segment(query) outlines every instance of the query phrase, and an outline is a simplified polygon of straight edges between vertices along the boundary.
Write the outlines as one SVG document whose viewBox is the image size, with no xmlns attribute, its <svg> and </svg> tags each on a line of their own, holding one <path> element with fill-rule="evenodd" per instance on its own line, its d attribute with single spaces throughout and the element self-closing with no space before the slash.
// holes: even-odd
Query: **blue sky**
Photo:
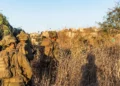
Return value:
<svg viewBox="0 0 120 86">
<path fill-rule="evenodd" d="M 70 28 L 75 28 L 84 27 L 95 26 L 97 25 L 96 22 L 103 21 L 103 16 L 105 16 L 108 10 L 108 8 L 111 8 L 115 6 L 115 2 L 116 2 L 120 1 L 120 0 L 0 0 L 0 12 L 2 12 L 8 19 L 10 23 L 13 27 L 20 27 L 26 31 L 27 32 L 35 32 L 47 30 L 59 30 L 64 28 L 65 27 Z"/>
</svg>

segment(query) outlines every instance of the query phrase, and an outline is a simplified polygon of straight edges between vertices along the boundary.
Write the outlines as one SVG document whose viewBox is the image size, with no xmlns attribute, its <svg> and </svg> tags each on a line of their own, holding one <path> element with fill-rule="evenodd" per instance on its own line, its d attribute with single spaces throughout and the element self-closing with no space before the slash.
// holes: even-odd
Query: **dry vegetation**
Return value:
<svg viewBox="0 0 120 86">
<path fill-rule="evenodd" d="M 58 40 L 60 47 L 60 60 L 58 68 L 58 74 L 56 80 L 56 82 L 54 86 L 120 86 L 120 46 L 119 31 L 114 31 L 111 33 L 107 33 L 99 29 L 91 28 L 87 28 L 82 30 L 74 30 L 74 31 L 70 29 L 63 30 L 58 32 L 59 39 Z M 46 81 L 45 76 L 42 80 L 42 83 L 39 84 L 42 86 L 49 86 L 49 81 L 50 80 Z M 68 33 L 69 31 L 69 35 Z M 71 34 L 71 38 L 70 36 Z"/>
</svg>

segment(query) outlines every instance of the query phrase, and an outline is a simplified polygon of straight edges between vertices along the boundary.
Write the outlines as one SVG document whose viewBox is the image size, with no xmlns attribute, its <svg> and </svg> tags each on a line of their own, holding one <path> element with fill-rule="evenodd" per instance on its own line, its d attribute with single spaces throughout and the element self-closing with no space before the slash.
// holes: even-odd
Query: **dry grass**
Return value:
<svg viewBox="0 0 120 86">
<path fill-rule="evenodd" d="M 61 47 L 61 49 L 60 53 L 61 53 L 60 57 L 60 61 L 58 67 L 58 71 L 56 81 L 54 85 L 55 86 L 120 86 L 120 46 L 119 46 L 116 44 L 111 42 L 111 34 L 105 33 L 101 31 L 102 32 L 96 32 L 99 34 L 95 37 L 96 36 L 90 36 L 90 32 L 95 32 L 90 30 L 89 31 L 89 33 L 84 35 L 84 36 L 79 32 L 73 37 L 75 38 L 70 38 L 65 35 L 65 31 L 64 33 L 60 33 L 59 31 L 59 43 Z M 39 86 L 49 86 L 49 79 L 46 80 L 44 75 Z"/>
</svg>

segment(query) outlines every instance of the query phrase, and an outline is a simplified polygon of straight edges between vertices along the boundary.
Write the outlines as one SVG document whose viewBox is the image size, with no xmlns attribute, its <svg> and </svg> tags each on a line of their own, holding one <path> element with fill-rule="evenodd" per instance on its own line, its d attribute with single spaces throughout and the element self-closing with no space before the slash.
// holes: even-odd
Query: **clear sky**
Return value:
<svg viewBox="0 0 120 86">
<path fill-rule="evenodd" d="M 35 32 L 47 30 L 59 30 L 65 27 L 70 28 L 75 28 L 84 27 L 95 26 L 97 25 L 96 22 L 103 21 L 103 16 L 105 16 L 108 10 L 108 8 L 111 8 L 115 6 L 115 2 L 116 2 L 120 1 L 120 0 L 0 0 L 0 12 L 2 12 L 8 19 L 10 23 L 13 27 L 20 27 L 26 31 L 27 32 Z"/>
</svg>

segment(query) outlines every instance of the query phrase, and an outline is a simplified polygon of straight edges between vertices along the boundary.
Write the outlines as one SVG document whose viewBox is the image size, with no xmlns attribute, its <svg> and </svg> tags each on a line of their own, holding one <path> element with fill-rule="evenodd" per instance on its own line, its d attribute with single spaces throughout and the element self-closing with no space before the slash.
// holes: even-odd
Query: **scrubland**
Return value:
<svg viewBox="0 0 120 86">
<path fill-rule="evenodd" d="M 99 28 L 91 27 L 92 28 L 80 29 L 66 29 L 59 31 L 58 32 L 58 41 L 60 48 L 60 55 L 58 69 L 57 77 L 54 86 L 120 86 L 120 37 L 119 30 L 114 30 L 107 32 Z M 49 80 L 46 81 L 45 77 L 43 77 L 40 84 L 42 86 L 49 86 Z"/>
</svg>

